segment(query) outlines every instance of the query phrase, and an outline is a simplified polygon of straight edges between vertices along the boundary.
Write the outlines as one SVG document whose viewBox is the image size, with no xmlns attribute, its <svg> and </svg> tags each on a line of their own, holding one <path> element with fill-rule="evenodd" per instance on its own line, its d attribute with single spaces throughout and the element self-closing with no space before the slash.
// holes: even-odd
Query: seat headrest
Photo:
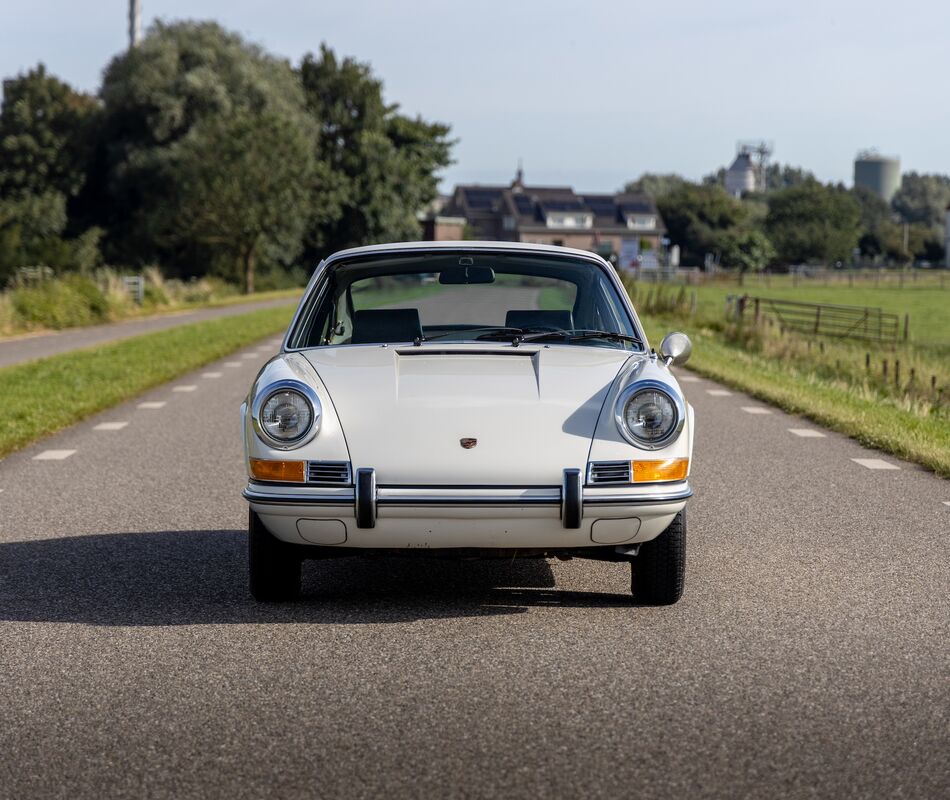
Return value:
<svg viewBox="0 0 950 800">
<path fill-rule="evenodd" d="M 570 330 L 574 328 L 572 312 L 568 310 L 509 310 L 506 315 L 506 327 L 526 329 L 565 330 Z"/>
<path fill-rule="evenodd" d="M 351 339 L 352 344 L 410 342 L 423 335 L 418 309 L 373 309 L 356 311 L 353 315 L 353 327 Z"/>
</svg>

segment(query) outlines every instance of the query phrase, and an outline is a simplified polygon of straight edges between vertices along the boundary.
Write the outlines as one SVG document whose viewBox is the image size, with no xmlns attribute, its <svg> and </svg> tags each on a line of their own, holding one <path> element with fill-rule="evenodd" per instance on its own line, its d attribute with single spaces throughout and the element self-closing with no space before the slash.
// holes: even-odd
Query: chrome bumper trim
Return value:
<svg viewBox="0 0 950 800">
<path fill-rule="evenodd" d="M 471 495 L 440 493 L 399 496 L 386 495 L 381 486 L 376 499 L 376 506 L 476 507 L 481 506 L 509 506 L 513 507 L 536 506 L 551 506 L 560 508 L 562 504 L 561 489 L 548 490 L 544 493 L 527 496 L 509 496 L 485 494 Z M 355 492 L 351 490 L 331 495 L 321 494 L 284 494 L 272 492 L 263 492 L 249 486 L 243 490 L 243 497 L 252 503 L 264 505 L 283 505 L 355 507 Z M 687 484 L 682 490 L 651 495 L 597 494 L 589 490 L 584 493 L 583 507 L 618 505 L 643 506 L 682 502 L 691 497 L 693 493 Z M 418 487 L 433 490 L 437 487 Z"/>
</svg>

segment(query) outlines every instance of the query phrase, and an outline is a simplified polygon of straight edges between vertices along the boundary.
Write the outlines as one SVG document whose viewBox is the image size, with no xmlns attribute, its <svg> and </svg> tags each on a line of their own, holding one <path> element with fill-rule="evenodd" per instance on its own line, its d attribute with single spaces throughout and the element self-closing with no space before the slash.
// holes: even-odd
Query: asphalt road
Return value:
<svg viewBox="0 0 950 800">
<path fill-rule="evenodd" d="M 245 303 L 172 313 L 102 325 L 26 335 L 0 340 L 0 368 L 77 349 L 97 345 L 194 322 L 235 315 L 255 310 L 297 304 L 297 299 L 280 298 L 264 301 Z"/>
<path fill-rule="evenodd" d="M 749 414 L 761 404 L 698 379 L 685 384 L 698 419 L 686 593 L 678 605 L 661 609 L 631 606 L 627 567 L 595 562 L 311 562 L 305 566 L 305 598 L 295 604 L 256 606 L 246 591 L 243 474 L 236 408 L 270 347 L 232 357 L 0 461 L 0 795 L 4 798 L 165 797 L 719 797 L 938 798 L 950 795 L 947 565 L 950 546 L 950 483 L 834 434 L 801 437 L 788 429 L 822 432 L 808 422 L 781 413 Z M 897 469 L 871 469 L 852 459 L 879 459 Z"/>
</svg>

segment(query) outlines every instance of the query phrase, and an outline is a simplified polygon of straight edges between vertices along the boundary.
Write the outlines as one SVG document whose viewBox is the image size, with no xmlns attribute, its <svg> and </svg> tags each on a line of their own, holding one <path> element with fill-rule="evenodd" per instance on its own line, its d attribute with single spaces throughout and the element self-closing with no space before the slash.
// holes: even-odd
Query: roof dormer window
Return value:
<svg viewBox="0 0 950 800">
<path fill-rule="evenodd" d="M 548 211 L 545 215 L 545 219 L 547 227 L 552 228 L 566 228 L 589 229 L 593 227 L 593 214 L 581 212 L 558 212 Z"/>
<path fill-rule="evenodd" d="M 627 228 L 635 230 L 653 230 L 656 226 L 656 216 L 639 214 L 627 214 L 626 219 Z"/>
</svg>

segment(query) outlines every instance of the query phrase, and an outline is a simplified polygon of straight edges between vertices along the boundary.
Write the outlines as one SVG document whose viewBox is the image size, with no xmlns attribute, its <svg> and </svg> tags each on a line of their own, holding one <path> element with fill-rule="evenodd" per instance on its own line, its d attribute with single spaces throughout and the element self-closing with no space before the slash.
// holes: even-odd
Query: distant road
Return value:
<svg viewBox="0 0 950 800">
<path fill-rule="evenodd" d="M 215 318 L 227 317 L 260 309 L 294 305 L 299 301 L 295 298 L 280 298 L 270 300 L 238 304 L 160 315 L 153 317 L 47 333 L 40 333 L 0 341 L 0 368 L 69 351 L 128 338 L 142 334 Z"/>
</svg>

